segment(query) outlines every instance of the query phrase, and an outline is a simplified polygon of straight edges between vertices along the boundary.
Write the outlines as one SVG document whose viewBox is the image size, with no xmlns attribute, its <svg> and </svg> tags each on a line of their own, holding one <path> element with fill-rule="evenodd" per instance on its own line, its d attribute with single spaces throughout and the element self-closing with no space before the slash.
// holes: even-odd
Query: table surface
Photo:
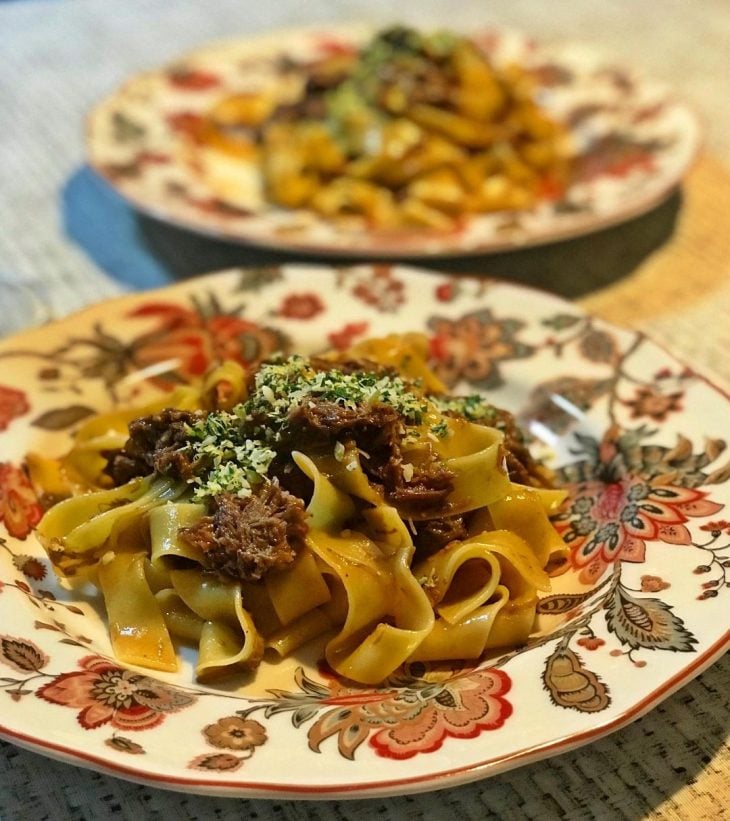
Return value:
<svg viewBox="0 0 730 821">
<path fill-rule="evenodd" d="M 0 282 L 0 336 L 63 315 L 95 300 L 235 264 L 250 264 L 289 257 L 204 240 L 137 216 L 100 185 L 84 165 L 82 119 L 90 107 L 132 73 L 155 66 L 206 40 L 307 23 L 357 20 L 394 21 L 393 4 L 384 0 L 281 0 L 277 2 L 128 0 L 123 5 L 96 0 L 35 0 L 0 2 Z M 730 4 L 725 0 L 705 0 L 700 7 L 678 0 L 639 4 L 625 0 L 585 0 L 548 4 L 519 0 L 495 0 L 486 4 L 447 4 L 422 0 L 398 5 L 398 21 L 480 27 L 496 23 L 525 30 L 540 39 L 579 39 L 592 42 L 609 56 L 673 84 L 706 121 L 706 149 L 719 159 L 700 168 L 684 195 L 677 193 L 650 214 L 597 236 L 524 252 L 450 262 L 449 268 L 510 277 L 552 289 L 610 317 L 644 329 L 721 383 L 730 384 L 730 256 L 722 242 L 730 223 L 720 201 L 729 202 L 730 181 L 721 163 L 730 164 L 730 107 L 726 105 L 730 64 Z M 590 747 L 473 784 L 428 795 L 348 802 L 245 801 L 178 794 L 128 783 L 52 761 L 6 744 L 0 745 L 0 819 L 140 817 L 300 819 L 441 818 L 455 812 L 465 818 L 721 818 L 730 804 L 728 734 L 730 666 L 727 656 L 639 721 Z M 703 266 L 686 272 L 683 287 L 666 284 L 667 254 Z M 685 297 L 693 280 L 698 282 L 691 299 Z"/>
</svg>

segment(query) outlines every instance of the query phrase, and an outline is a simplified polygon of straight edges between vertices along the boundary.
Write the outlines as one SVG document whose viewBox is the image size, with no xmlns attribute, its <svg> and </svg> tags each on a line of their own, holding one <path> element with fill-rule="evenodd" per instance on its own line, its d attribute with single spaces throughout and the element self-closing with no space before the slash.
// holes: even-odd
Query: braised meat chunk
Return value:
<svg viewBox="0 0 730 821">
<path fill-rule="evenodd" d="M 202 550 L 205 569 L 245 581 L 258 581 L 268 572 L 284 568 L 293 562 L 307 532 L 306 513 L 303 501 L 281 489 L 277 482 L 264 482 L 251 496 L 243 497 L 228 493 L 215 497 L 213 514 L 203 517 L 195 526 L 182 530 L 181 535 L 188 543 Z"/>
<path fill-rule="evenodd" d="M 406 469 L 401 449 L 401 443 L 405 430 L 401 417 L 393 407 L 382 404 L 365 405 L 350 409 L 334 402 L 314 400 L 297 408 L 290 417 L 291 427 L 305 438 L 319 443 L 350 442 L 360 449 L 362 467 L 369 479 L 382 486 L 386 500 L 397 507 L 406 515 L 421 516 L 430 512 L 442 516 L 446 499 L 453 489 L 453 475 L 436 457 Z"/>
<path fill-rule="evenodd" d="M 513 414 L 503 409 L 493 408 L 493 417 L 489 423 L 503 432 L 506 463 L 510 479 L 514 482 L 530 486 L 545 486 L 546 482 L 539 470 L 539 466 L 531 454 L 526 444 L 524 436 Z"/>
<path fill-rule="evenodd" d="M 467 539 L 468 532 L 463 515 L 455 515 L 415 523 L 416 532 L 414 536 L 414 541 L 418 550 L 419 557 L 428 556 L 440 550 L 453 541 Z"/>
<path fill-rule="evenodd" d="M 129 438 L 122 449 L 101 452 L 108 461 L 103 473 L 109 475 L 118 487 L 134 478 L 155 472 L 186 480 L 193 477 L 196 465 L 191 461 L 188 445 L 188 428 L 208 415 L 203 411 L 190 411 L 167 408 L 156 414 L 147 416 L 132 421 L 129 426 Z"/>
</svg>

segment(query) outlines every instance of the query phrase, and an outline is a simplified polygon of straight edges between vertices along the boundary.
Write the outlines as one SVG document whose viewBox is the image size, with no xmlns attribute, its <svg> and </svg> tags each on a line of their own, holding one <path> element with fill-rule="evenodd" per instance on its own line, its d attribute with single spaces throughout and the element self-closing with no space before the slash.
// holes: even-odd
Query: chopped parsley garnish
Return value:
<svg viewBox="0 0 730 821">
<path fill-rule="evenodd" d="M 449 412 L 463 417 L 469 421 L 494 422 L 497 418 L 497 410 L 479 394 L 473 394 L 468 396 L 459 397 L 437 396 L 429 397 L 437 409 L 443 413 Z"/>
<path fill-rule="evenodd" d="M 193 479 L 195 500 L 200 501 L 206 497 L 228 492 L 244 496 L 250 495 L 253 486 L 261 483 L 267 474 L 269 466 L 276 455 L 275 451 L 262 441 L 248 436 L 244 420 L 234 413 L 222 412 L 212 412 L 205 419 L 190 427 L 190 447 L 194 461 L 206 466 L 202 472 Z"/>
<path fill-rule="evenodd" d="M 430 427 L 430 432 L 434 435 L 439 438 L 443 438 L 447 436 L 448 432 L 448 426 L 445 420 L 438 423 Z"/>
<path fill-rule="evenodd" d="M 275 435 L 296 408 L 313 399 L 335 403 L 344 408 L 353 409 L 363 405 L 382 404 L 393 407 L 408 424 L 419 425 L 429 409 L 428 402 L 410 391 L 406 382 L 400 377 L 367 372 L 343 373 L 335 368 L 328 371 L 315 371 L 302 356 L 293 356 L 279 363 L 270 363 L 263 365 L 256 375 L 254 391 L 243 406 L 245 418 L 257 423 Z"/>
<path fill-rule="evenodd" d="M 195 500 L 228 492 L 243 496 L 250 495 L 252 488 L 266 478 L 269 467 L 276 455 L 275 446 L 284 439 L 290 415 L 298 408 L 314 400 L 336 403 L 344 408 L 353 409 L 364 405 L 383 404 L 394 408 L 408 425 L 420 425 L 429 410 L 429 401 L 413 393 L 401 377 L 368 372 L 344 373 L 335 368 L 327 371 L 316 371 L 303 356 L 292 356 L 264 364 L 256 374 L 253 389 L 248 399 L 229 411 L 212 411 L 205 419 L 189 426 L 189 444 L 192 460 L 203 466 L 192 481 Z M 342 459 L 343 447 L 334 453 Z"/>
</svg>

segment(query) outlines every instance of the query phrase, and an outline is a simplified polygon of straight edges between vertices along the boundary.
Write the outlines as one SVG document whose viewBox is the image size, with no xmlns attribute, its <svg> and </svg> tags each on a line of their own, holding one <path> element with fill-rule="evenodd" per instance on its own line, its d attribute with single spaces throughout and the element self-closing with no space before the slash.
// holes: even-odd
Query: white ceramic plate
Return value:
<svg viewBox="0 0 730 821">
<path fill-rule="evenodd" d="M 226 795 L 296 797 L 385 795 L 434 789 L 474 780 L 587 743 L 637 718 L 712 663 L 728 646 L 727 620 L 730 574 L 730 480 L 723 436 L 728 430 L 728 401 L 721 393 L 642 336 L 605 325 L 554 296 L 504 283 L 369 265 L 351 268 L 303 267 L 232 270 L 159 291 L 108 301 L 55 324 L 8 339 L 0 347 L 0 694 L 0 733 L 11 741 L 63 760 L 162 787 Z M 570 499 L 557 524 L 571 548 L 570 568 L 541 603 L 536 635 L 529 648 L 467 668 L 436 671 L 421 663 L 381 688 L 349 686 L 318 673 L 318 646 L 281 663 L 265 662 L 254 677 L 215 689 L 194 683 L 189 657 L 175 676 L 125 668 L 113 659 L 98 599 L 74 597 L 57 584 L 32 530 L 42 513 L 21 466 L 29 449 L 57 455 L 67 449 L 73 429 L 87 414 L 198 375 L 218 356 L 252 357 L 281 349 L 311 352 L 392 331 L 421 330 L 429 335 L 437 372 L 458 390 L 486 390 L 493 401 L 519 412 L 570 488 Z"/>
<path fill-rule="evenodd" d="M 222 96 L 262 86 L 282 71 L 283 59 L 305 63 L 342 49 L 354 48 L 372 34 L 371 28 L 352 27 L 296 30 L 213 45 L 180 58 L 174 64 L 133 77 L 94 109 L 88 121 L 87 146 L 90 163 L 113 187 L 139 209 L 162 220 L 221 239 L 310 253 L 379 256 L 449 255 L 488 252 L 545 243 L 590 232 L 641 214 L 661 201 L 679 183 L 697 151 L 700 137 L 696 117 L 660 84 L 637 78 L 630 71 L 607 64 L 588 47 L 562 44 L 541 47 L 517 32 L 485 31 L 475 39 L 497 63 L 519 62 L 530 70 L 538 83 L 540 103 L 568 126 L 578 158 L 572 180 L 563 198 L 543 202 L 531 211 L 477 215 L 447 234 L 421 230 L 393 233 L 345 227 L 309 212 L 283 209 L 272 206 L 233 207 L 228 196 L 223 203 L 214 183 L 200 172 L 210 161 L 190 154 L 183 135 Z M 230 189 L 230 180 L 242 174 L 234 161 L 215 171 Z"/>
</svg>

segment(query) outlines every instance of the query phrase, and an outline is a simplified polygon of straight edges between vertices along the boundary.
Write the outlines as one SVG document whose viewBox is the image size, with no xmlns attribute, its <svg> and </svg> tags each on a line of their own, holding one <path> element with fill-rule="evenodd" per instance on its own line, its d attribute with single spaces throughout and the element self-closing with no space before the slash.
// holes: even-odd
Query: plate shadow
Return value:
<svg viewBox="0 0 730 821">
<path fill-rule="evenodd" d="M 362 258 L 344 255 L 314 255 L 219 241 L 172 225 L 137 212 L 88 166 L 83 166 L 69 178 L 61 194 L 63 225 L 68 236 L 106 273 L 128 288 L 141 290 L 157 287 L 194 276 L 231 267 L 269 265 L 294 262 L 337 264 L 361 262 Z M 578 298 L 622 279 L 671 238 L 682 206 L 682 193 L 677 188 L 663 202 L 644 214 L 621 224 L 585 236 L 536 247 L 498 253 L 447 257 L 412 257 L 398 261 L 438 271 L 459 272 L 496 277 L 538 287 L 572 299 Z"/>
</svg>

